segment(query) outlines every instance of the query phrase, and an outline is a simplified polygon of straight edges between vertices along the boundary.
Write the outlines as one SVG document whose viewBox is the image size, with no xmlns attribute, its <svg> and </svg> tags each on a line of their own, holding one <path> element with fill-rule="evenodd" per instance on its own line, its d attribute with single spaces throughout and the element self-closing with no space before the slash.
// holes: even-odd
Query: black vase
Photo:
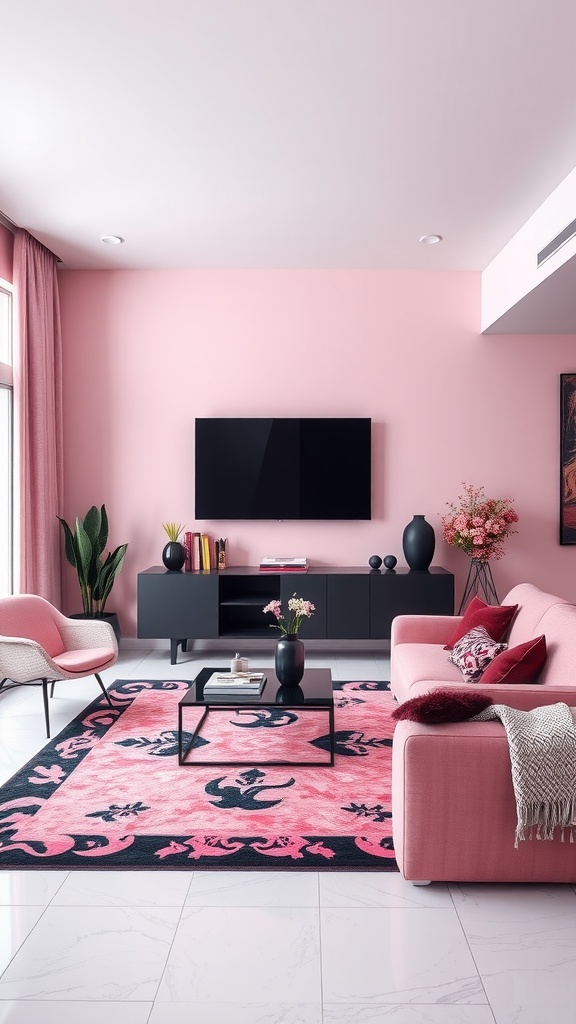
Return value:
<svg viewBox="0 0 576 1024">
<path fill-rule="evenodd" d="M 275 654 L 275 670 L 276 676 L 281 685 L 285 687 L 298 687 L 304 673 L 305 651 L 303 643 L 299 640 L 296 634 L 286 634 L 277 642 Z"/>
<path fill-rule="evenodd" d="M 423 515 L 415 515 L 412 520 L 404 529 L 402 540 L 403 550 L 406 561 L 411 570 L 427 570 L 433 558 L 435 547 L 435 535 L 433 527 L 428 523 Z"/>
<path fill-rule="evenodd" d="M 166 568 L 170 571 L 180 571 L 184 565 L 186 557 L 186 549 L 182 544 L 176 541 L 170 541 L 165 546 L 162 553 L 162 560 Z"/>
</svg>

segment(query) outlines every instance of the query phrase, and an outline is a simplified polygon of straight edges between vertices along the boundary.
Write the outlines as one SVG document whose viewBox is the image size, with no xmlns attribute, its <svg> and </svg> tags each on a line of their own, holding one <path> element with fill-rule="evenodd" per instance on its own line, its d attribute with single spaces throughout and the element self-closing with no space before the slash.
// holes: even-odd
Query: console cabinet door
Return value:
<svg viewBox="0 0 576 1024">
<path fill-rule="evenodd" d="M 303 573 L 286 573 L 280 575 L 280 593 L 283 612 L 287 613 L 287 603 L 294 593 L 306 600 L 311 601 L 315 606 L 315 611 L 310 619 L 304 618 L 299 636 L 302 640 L 311 639 L 324 639 L 327 635 L 326 629 L 327 613 L 326 576 L 317 574 Z"/>
<path fill-rule="evenodd" d="M 404 573 L 383 573 L 370 575 L 371 596 L 370 619 L 370 636 L 374 639 L 389 639 L 391 634 L 391 624 L 394 617 L 401 614 L 454 614 L 454 575 L 448 572 L 436 573 L 425 571 L 411 571 Z"/>
<path fill-rule="evenodd" d="M 327 637 L 331 639 L 369 639 L 370 599 L 369 576 L 365 573 L 356 575 L 343 573 L 327 576 Z"/>
<path fill-rule="evenodd" d="M 138 637 L 146 638 L 210 639 L 218 637 L 218 577 L 216 573 L 211 574 L 179 573 L 166 571 L 165 573 L 138 573 L 137 595 Z"/>
</svg>

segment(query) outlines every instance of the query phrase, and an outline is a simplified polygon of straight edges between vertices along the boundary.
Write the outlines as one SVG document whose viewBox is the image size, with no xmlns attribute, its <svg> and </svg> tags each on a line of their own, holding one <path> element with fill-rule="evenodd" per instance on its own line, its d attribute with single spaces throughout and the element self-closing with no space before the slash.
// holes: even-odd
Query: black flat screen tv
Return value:
<svg viewBox="0 0 576 1024">
<path fill-rule="evenodd" d="M 196 519 L 251 520 L 371 520 L 371 420 L 367 418 L 245 418 L 198 418 L 195 422 L 195 515 Z"/>
</svg>

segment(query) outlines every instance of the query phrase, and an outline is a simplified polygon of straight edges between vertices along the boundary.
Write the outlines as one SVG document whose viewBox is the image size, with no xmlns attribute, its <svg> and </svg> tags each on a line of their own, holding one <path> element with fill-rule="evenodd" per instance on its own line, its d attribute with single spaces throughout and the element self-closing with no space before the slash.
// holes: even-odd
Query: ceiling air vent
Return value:
<svg viewBox="0 0 576 1024">
<path fill-rule="evenodd" d="M 576 220 L 574 220 L 568 225 L 549 243 L 537 254 L 537 267 L 539 267 L 549 258 L 554 254 L 567 242 L 576 234 Z"/>
</svg>

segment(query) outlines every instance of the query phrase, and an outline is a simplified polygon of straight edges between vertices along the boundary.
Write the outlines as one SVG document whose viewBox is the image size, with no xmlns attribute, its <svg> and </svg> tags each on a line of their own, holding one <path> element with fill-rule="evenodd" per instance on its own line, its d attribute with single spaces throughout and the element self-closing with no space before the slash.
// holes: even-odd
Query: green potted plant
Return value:
<svg viewBox="0 0 576 1024">
<path fill-rule="evenodd" d="M 105 611 L 106 603 L 116 578 L 121 570 L 128 544 L 123 544 L 103 557 L 108 538 L 108 521 L 105 505 L 100 508 L 93 506 L 89 509 L 84 519 L 76 518 L 73 530 L 63 518 L 58 517 L 63 527 L 65 539 L 65 551 L 67 559 L 76 570 L 83 603 L 83 612 L 81 617 L 92 618 L 104 617 L 111 623 L 119 640 L 120 632 L 117 614 Z"/>
<path fill-rule="evenodd" d="M 179 539 L 184 529 L 184 525 L 174 522 L 166 522 L 162 524 L 169 539 L 162 552 L 162 559 L 164 564 L 169 571 L 181 571 L 186 559 L 186 549 Z"/>
</svg>

